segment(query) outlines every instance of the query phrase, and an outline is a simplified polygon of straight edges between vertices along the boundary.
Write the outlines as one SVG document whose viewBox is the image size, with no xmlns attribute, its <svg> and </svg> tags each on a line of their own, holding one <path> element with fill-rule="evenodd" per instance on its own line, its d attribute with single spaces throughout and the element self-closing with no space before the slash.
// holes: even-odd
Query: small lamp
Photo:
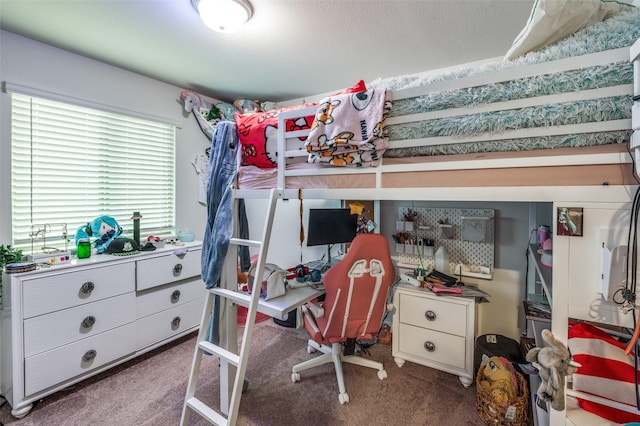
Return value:
<svg viewBox="0 0 640 426">
<path fill-rule="evenodd" d="M 192 0 L 192 5 L 198 12 L 201 19 L 207 27 L 215 31 L 220 32 L 227 33 L 235 31 L 251 18 L 252 14 L 252 8 L 248 0 Z"/>
</svg>

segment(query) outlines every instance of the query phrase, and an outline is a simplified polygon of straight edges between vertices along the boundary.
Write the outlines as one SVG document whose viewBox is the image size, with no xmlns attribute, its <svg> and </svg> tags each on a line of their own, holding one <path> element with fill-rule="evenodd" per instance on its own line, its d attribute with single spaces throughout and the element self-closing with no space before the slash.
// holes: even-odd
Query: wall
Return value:
<svg viewBox="0 0 640 426">
<path fill-rule="evenodd" d="M 291 199 L 292 200 L 278 200 L 268 253 L 267 261 L 285 268 L 293 267 L 302 262 L 307 262 L 321 259 L 326 252 L 326 246 L 307 247 L 305 242 L 300 246 L 300 201 Z M 266 209 L 268 204 L 267 200 L 257 199 L 246 199 L 246 206 L 247 217 L 249 224 L 250 238 L 260 240 L 264 231 Z M 303 200 L 303 210 L 302 223 L 306 234 L 308 227 L 308 208 L 330 208 L 341 207 L 339 200 Z M 339 247 L 335 246 L 332 252 L 332 256 L 336 255 Z"/>
<path fill-rule="evenodd" d="M 34 89 L 110 107 L 165 118 L 168 122 L 180 124 L 176 138 L 176 229 L 191 229 L 200 240 L 203 236 L 207 210 L 198 201 L 198 179 L 191 162 L 195 155 L 203 152 L 210 143 L 201 132 L 192 117 L 184 115 L 182 105 L 178 101 L 182 88 L 174 86 L 152 79 L 4 31 L 0 31 L 0 51 L 2 55 L 0 63 L 0 81 L 29 87 Z M 11 240 L 10 147 L 10 95 L 1 92 L 0 97 L 0 179 L 2 183 L 0 190 L 0 243 L 5 244 Z"/>
</svg>

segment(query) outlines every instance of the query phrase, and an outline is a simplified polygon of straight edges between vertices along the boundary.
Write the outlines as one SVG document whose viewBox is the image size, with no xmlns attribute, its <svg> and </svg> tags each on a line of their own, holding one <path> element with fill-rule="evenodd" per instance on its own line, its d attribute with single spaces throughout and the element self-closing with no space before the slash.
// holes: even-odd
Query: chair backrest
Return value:
<svg viewBox="0 0 640 426">
<path fill-rule="evenodd" d="M 386 309 L 386 301 L 389 290 L 395 280 L 396 272 L 390 256 L 388 240 L 381 234 L 359 234 L 353 241 L 347 253 L 342 260 L 327 271 L 323 278 L 326 291 L 326 296 L 324 304 L 324 320 L 320 331 L 324 338 L 333 341 L 340 341 L 349 338 L 367 338 L 378 332 Z"/>
</svg>

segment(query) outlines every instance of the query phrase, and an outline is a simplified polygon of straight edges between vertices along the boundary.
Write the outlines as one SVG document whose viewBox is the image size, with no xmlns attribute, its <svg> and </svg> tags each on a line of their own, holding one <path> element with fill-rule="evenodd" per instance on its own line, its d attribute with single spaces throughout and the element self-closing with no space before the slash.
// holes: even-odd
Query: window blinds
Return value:
<svg viewBox="0 0 640 426">
<path fill-rule="evenodd" d="M 115 218 L 128 235 L 132 236 L 133 224 L 131 217 L 134 211 L 142 213 L 141 235 L 155 235 L 172 232 L 175 226 L 175 126 L 50 100 L 12 93 L 11 148 L 12 235 L 14 245 L 30 250 L 32 232 L 47 224 L 66 223 L 71 241 L 78 227 L 101 215 L 108 215 Z M 60 234 L 47 236 L 47 246 L 62 248 L 64 242 Z"/>
</svg>

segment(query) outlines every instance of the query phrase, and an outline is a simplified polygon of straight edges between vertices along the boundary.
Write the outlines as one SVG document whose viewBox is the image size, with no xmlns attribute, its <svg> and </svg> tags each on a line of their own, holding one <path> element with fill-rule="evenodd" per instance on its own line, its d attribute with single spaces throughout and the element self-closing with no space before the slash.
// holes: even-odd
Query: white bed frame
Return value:
<svg viewBox="0 0 640 426">
<path fill-rule="evenodd" d="M 279 113 L 278 141 L 277 187 L 282 198 L 327 199 L 408 200 L 510 202 L 552 202 L 556 206 L 579 205 L 600 208 L 630 210 L 637 183 L 633 175 L 632 157 L 625 146 L 613 146 L 507 153 L 457 155 L 441 157 L 424 157 L 409 159 L 383 159 L 380 166 L 373 168 L 344 168 L 321 166 L 295 169 L 292 164 L 303 162 L 307 154 L 297 137 L 308 135 L 309 130 L 285 131 L 284 120 L 313 115 L 316 108 L 306 108 Z M 493 82 L 500 82 L 545 73 L 565 71 L 591 65 L 630 60 L 629 48 L 623 48 L 599 53 L 510 69 L 393 92 L 392 100 L 414 97 L 433 91 L 472 87 Z M 640 93 L 640 41 L 633 46 L 631 60 L 635 60 L 636 84 L 519 100 L 459 109 L 388 118 L 385 125 L 453 115 L 467 114 L 575 100 Z M 632 129 L 632 119 L 604 122 L 511 131 L 500 135 L 480 136 L 464 139 L 470 141 L 503 139 L 609 130 Z M 371 175 L 373 183 L 365 187 L 351 188 L 300 188 L 291 183 L 297 177 L 320 179 L 329 175 L 349 176 L 354 175 Z M 567 342 L 567 320 L 570 316 L 570 302 L 569 285 L 554 287 L 552 333 Z M 569 261 L 571 254 L 569 243 L 565 240 L 554 246 L 554 258 L 568 260 L 554 265 L 553 280 L 557 283 L 568 282 L 571 271 Z M 446 137 L 393 141 L 390 147 L 460 143 L 461 139 Z M 236 187 L 235 198 L 267 198 L 269 189 L 246 190 Z M 551 410 L 551 425 L 573 424 L 568 413 Z M 448 184 L 447 176 L 466 176 L 469 183 Z M 411 181 L 411 187 L 388 183 L 404 176 L 403 182 Z M 543 183 L 536 183 L 534 176 L 546 177 Z M 565 179 L 576 173 L 578 177 L 565 184 Z M 444 175 L 446 181 L 437 180 Z M 529 177 L 517 180 L 520 175 Z"/>
</svg>

